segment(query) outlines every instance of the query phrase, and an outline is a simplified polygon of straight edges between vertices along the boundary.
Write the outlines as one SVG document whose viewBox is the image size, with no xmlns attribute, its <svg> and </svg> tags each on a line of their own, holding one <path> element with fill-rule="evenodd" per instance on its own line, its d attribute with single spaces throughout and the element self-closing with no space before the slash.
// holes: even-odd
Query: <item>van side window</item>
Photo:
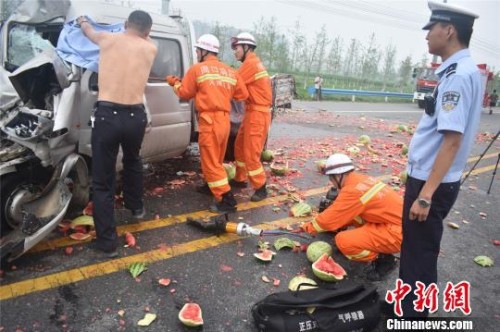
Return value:
<svg viewBox="0 0 500 332">
<path fill-rule="evenodd" d="M 175 40 L 152 37 L 153 42 L 155 43 L 158 49 L 158 52 L 153 64 L 150 75 L 150 77 L 155 78 L 163 78 L 169 75 L 173 75 L 183 77 L 182 66 L 181 47 L 179 42 Z"/>
</svg>

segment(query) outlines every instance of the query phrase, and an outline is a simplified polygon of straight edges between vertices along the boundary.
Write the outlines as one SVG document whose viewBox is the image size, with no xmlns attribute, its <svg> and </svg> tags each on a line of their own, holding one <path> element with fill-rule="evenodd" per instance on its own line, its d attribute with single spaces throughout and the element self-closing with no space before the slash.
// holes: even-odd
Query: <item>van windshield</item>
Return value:
<svg viewBox="0 0 500 332">
<path fill-rule="evenodd" d="M 57 38 L 62 27 L 62 25 L 58 26 L 43 25 L 46 27 L 50 27 L 50 29 L 42 28 L 27 24 L 18 23 L 14 23 L 9 26 L 7 56 L 8 70 L 12 71 L 24 64 L 45 50 L 50 49 L 54 49 L 57 42 Z"/>
</svg>

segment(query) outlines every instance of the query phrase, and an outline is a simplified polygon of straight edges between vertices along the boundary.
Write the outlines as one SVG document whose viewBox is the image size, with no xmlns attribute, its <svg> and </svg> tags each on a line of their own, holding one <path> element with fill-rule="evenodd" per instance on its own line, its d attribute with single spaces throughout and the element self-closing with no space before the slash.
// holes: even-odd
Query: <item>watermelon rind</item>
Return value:
<svg viewBox="0 0 500 332">
<path fill-rule="evenodd" d="M 310 284 L 308 285 L 302 285 L 299 290 L 305 290 L 309 289 L 318 288 L 310 285 L 317 285 L 317 283 L 313 280 L 304 276 L 295 276 L 295 277 L 291 279 L 288 286 L 289 290 L 293 291 L 297 291 L 300 284 Z"/>
<path fill-rule="evenodd" d="M 254 253 L 254 256 L 259 260 L 264 262 L 268 262 L 272 261 L 273 257 L 276 253 L 270 250 L 266 249 L 261 251 L 257 253 Z"/>
<path fill-rule="evenodd" d="M 308 245 L 306 252 L 307 259 L 312 263 L 313 263 L 319 259 L 323 254 L 327 254 L 328 256 L 332 256 L 333 250 L 332 246 L 328 243 L 324 241 L 315 241 Z"/>
<path fill-rule="evenodd" d="M 186 303 L 180 311 L 178 315 L 179 320 L 185 325 L 189 327 L 195 327 L 203 325 L 202 311 L 200 306 L 196 303 Z"/>
</svg>

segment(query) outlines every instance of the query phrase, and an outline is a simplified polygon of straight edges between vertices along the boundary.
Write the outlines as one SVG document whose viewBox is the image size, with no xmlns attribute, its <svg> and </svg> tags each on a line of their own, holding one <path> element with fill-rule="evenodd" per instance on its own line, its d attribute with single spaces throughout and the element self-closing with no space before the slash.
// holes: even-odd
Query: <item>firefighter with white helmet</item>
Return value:
<svg viewBox="0 0 500 332">
<path fill-rule="evenodd" d="M 206 184 L 201 187 L 203 192 L 210 193 L 215 197 L 215 204 L 209 207 L 211 211 L 217 213 L 236 212 L 237 203 L 231 190 L 223 163 L 230 131 L 230 121 L 231 99 L 242 101 L 248 98 L 248 91 L 242 79 L 236 70 L 221 62 L 217 57 L 220 45 L 219 41 L 214 35 L 205 34 L 200 36 L 195 45 L 198 62 L 189 69 L 183 79 L 173 76 L 167 76 L 167 81 L 173 88 L 175 93 L 184 101 L 195 97 L 195 103 L 199 116 L 199 135 L 198 139 L 201 163 L 201 168 Z"/>
<path fill-rule="evenodd" d="M 312 221 L 304 223 L 301 228 L 305 231 L 314 235 L 319 232 L 338 232 L 335 236 L 335 243 L 339 250 L 350 260 L 369 263 L 366 270 L 367 278 L 374 281 L 379 280 L 396 266 L 395 258 L 392 254 L 400 252 L 402 237 L 402 198 L 394 190 L 375 178 L 356 172 L 351 158 L 344 154 L 337 153 L 330 156 L 325 165 L 324 174 L 329 176 L 333 189 L 338 190 L 338 195 L 327 208 L 316 216 Z"/>
<path fill-rule="evenodd" d="M 238 71 L 243 79 L 248 90 L 249 94 L 245 107 L 245 115 L 239 128 L 235 143 L 234 153 L 236 164 L 236 173 L 235 177 L 231 182 L 231 186 L 236 187 L 246 187 L 248 182 L 255 191 L 251 197 L 251 201 L 261 201 L 267 197 L 266 176 L 260 157 L 268 135 L 268 131 L 271 123 L 271 114 L 270 110 L 272 102 L 272 93 L 270 77 L 266 69 L 254 51 L 257 46 L 254 36 L 246 32 L 242 32 L 235 37 L 231 38 L 231 46 L 234 51 L 236 59 L 242 63 Z"/>
<path fill-rule="evenodd" d="M 220 43 L 217 37 L 211 34 L 205 34 L 201 36 L 200 36 L 194 46 L 202 51 L 204 51 L 202 50 L 212 53 L 217 54 L 219 53 Z M 201 60 L 199 59 L 197 61 L 202 62 L 204 58 L 208 53 L 202 52 L 201 52 L 202 56 Z"/>
</svg>

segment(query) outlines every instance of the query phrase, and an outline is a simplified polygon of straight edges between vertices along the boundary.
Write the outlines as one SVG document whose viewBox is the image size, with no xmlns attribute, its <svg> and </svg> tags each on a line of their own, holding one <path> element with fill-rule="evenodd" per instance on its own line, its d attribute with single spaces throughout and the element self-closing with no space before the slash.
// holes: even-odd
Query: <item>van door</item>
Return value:
<svg viewBox="0 0 500 332">
<path fill-rule="evenodd" d="M 190 143 L 191 129 L 191 108 L 189 102 L 180 101 L 178 97 L 174 94 L 173 90 L 166 82 L 164 78 L 168 75 L 174 75 L 182 77 L 184 73 L 185 58 L 183 52 L 185 40 L 181 39 L 174 39 L 151 36 L 158 48 L 158 52 L 151 71 L 150 78 L 145 90 L 146 106 L 149 110 L 151 123 L 147 128 L 142 147 L 141 152 L 144 161 L 151 162 L 164 160 L 165 158 L 177 156 L 183 153 Z"/>
</svg>

